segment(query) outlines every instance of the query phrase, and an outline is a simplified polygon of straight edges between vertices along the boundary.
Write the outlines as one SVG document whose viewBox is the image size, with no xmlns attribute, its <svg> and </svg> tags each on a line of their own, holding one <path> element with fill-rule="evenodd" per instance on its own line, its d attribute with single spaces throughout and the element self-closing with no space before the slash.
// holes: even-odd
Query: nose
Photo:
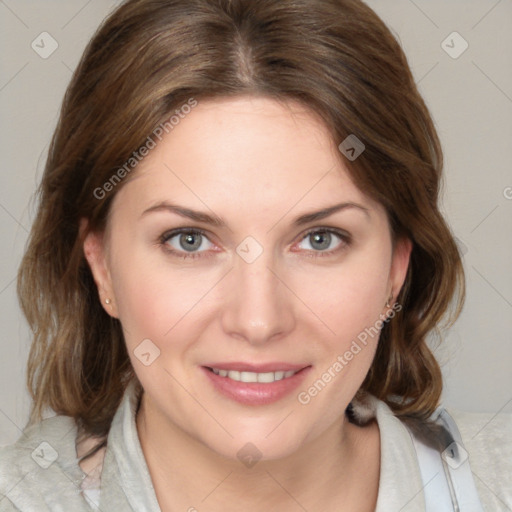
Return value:
<svg viewBox="0 0 512 512">
<path fill-rule="evenodd" d="M 235 267 L 229 274 L 225 292 L 225 301 L 222 311 L 222 327 L 229 336 L 244 340 L 253 345 L 261 345 L 271 340 L 284 337 L 294 329 L 295 321 L 293 295 L 283 283 L 284 279 L 275 268 L 271 267 L 272 263 L 269 258 L 264 257 L 265 253 L 255 261 L 249 264 L 239 257 L 235 263 Z"/>
</svg>

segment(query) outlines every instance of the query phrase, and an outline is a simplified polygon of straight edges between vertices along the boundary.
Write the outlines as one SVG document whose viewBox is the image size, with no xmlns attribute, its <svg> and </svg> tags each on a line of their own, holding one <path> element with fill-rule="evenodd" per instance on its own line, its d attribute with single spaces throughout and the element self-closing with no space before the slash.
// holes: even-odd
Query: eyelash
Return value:
<svg viewBox="0 0 512 512">
<path fill-rule="evenodd" d="M 179 228 L 174 230 L 166 232 L 159 237 L 159 242 L 165 250 L 172 255 L 184 259 L 194 259 L 199 258 L 212 257 L 214 254 L 207 254 L 207 251 L 195 252 L 181 252 L 170 248 L 167 242 L 174 237 L 181 234 L 185 234 L 200 235 L 205 237 L 209 240 L 206 232 L 198 228 Z M 304 234 L 300 240 L 301 242 L 313 233 L 327 233 L 336 235 L 341 241 L 340 247 L 326 251 L 314 251 L 306 257 L 326 257 L 342 251 L 352 244 L 351 236 L 347 233 L 337 229 L 325 227 L 311 228 Z"/>
</svg>

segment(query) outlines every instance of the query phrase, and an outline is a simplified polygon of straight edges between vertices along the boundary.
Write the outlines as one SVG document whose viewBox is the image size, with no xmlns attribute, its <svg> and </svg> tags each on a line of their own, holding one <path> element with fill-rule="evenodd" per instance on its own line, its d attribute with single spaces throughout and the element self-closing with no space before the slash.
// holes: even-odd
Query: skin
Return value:
<svg viewBox="0 0 512 512">
<path fill-rule="evenodd" d="M 131 362 L 145 391 L 136 421 L 140 441 L 162 510 L 255 510 L 313 511 L 374 510 L 378 489 L 380 455 L 379 430 L 375 422 L 363 428 L 351 424 L 343 413 L 368 373 L 378 341 L 376 336 L 305 406 L 297 401 L 297 392 L 307 390 L 350 346 L 355 337 L 389 311 L 385 305 L 390 295 L 396 297 L 405 279 L 411 246 L 407 239 L 393 243 L 385 210 L 352 184 L 343 158 L 322 122 L 303 106 L 293 102 L 282 104 L 268 98 L 245 96 L 199 103 L 140 164 L 115 197 L 105 233 L 88 233 L 83 247 L 106 311 L 121 321 Z M 301 387 L 276 403 L 255 406 L 237 403 L 215 391 L 200 366 L 216 361 L 287 362 L 313 366 Z M 169 247 L 185 255 L 178 235 L 164 242 L 161 235 L 179 227 L 202 229 L 206 234 L 192 259 L 169 253 Z M 164 201 L 222 218 L 224 227 L 189 219 L 165 209 L 143 212 Z M 354 203 L 360 207 L 346 207 L 323 219 L 296 226 L 295 218 L 340 203 Z M 249 235 L 263 247 L 263 254 L 249 264 L 236 253 L 236 248 Z M 147 367 L 133 353 L 143 339 L 150 339 L 161 354 Z M 308 230 L 336 229 L 350 236 L 349 243 L 333 233 L 327 249 L 318 248 Z M 260 461 L 249 469 L 238 460 L 237 452 L 249 441 L 263 454 Z"/>
</svg>

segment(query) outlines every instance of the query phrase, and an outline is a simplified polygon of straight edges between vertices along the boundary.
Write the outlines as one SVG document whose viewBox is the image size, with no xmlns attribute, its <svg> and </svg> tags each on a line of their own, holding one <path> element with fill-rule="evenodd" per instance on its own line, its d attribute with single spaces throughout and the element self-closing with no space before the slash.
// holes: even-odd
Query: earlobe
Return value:
<svg viewBox="0 0 512 512">
<path fill-rule="evenodd" d="M 390 275 L 391 293 L 396 300 L 405 281 L 407 275 L 413 243 L 409 238 L 403 237 L 397 240 L 395 244 Z"/>
<path fill-rule="evenodd" d="M 81 234 L 85 233 L 83 244 L 83 251 L 97 287 L 100 302 L 107 313 L 111 316 L 117 318 L 117 314 L 109 269 L 107 263 L 105 242 L 103 232 L 87 231 L 87 219 L 82 219 L 80 225 L 80 230 Z"/>
</svg>

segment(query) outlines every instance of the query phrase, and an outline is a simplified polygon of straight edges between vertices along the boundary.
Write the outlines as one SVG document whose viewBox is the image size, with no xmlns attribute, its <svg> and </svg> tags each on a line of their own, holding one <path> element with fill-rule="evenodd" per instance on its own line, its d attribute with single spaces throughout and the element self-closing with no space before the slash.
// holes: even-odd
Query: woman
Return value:
<svg viewBox="0 0 512 512">
<path fill-rule="evenodd" d="M 503 431 L 463 440 L 451 417 L 439 405 L 442 384 L 439 366 L 425 341 L 428 333 L 459 313 L 464 293 L 462 264 L 452 236 L 437 206 L 443 156 L 433 123 L 415 85 L 402 50 L 378 17 L 360 1 L 134 0 L 124 2 L 105 22 L 88 46 L 66 94 L 41 185 L 39 211 L 19 274 L 19 296 L 34 335 L 27 376 L 34 401 L 29 427 L 14 446 L 2 449 L 0 471 L 1 510 L 249 510 L 481 510 L 507 506 L 510 457 L 491 462 L 489 451 Z M 57 417 L 41 420 L 45 407 L 55 410 Z M 497 494 L 485 491 L 492 474 Z"/>
</svg>

